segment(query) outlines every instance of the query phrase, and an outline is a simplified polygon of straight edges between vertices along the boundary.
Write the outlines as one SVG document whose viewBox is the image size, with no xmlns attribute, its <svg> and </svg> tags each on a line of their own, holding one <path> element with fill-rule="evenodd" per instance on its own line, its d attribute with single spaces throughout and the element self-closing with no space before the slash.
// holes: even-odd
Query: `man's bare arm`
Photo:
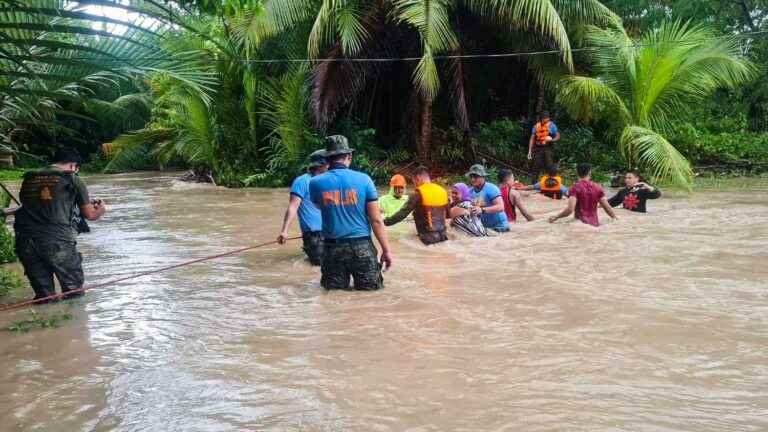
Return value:
<svg viewBox="0 0 768 432">
<path fill-rule="evenodd" d="M 617 219 L 616 213 L 606 198 L 603 196 L 600 200 L 599 202 L 601 206 L 608 215 L 613 219 Z"/>
<path fill-rule="evenodd" d="M 284 215 L 283 224 L 279 235 L 276 241 L 280 244 L 284 244 L 288 236 L 287 232 L 289 227 L 293 221 L 296 217 L 299 206 L 301 205 L 302 199 L 295 195 L 291 194 L 288 207 Z"/>
<path fill-rule="evenodd" d="M 535 136 L 533 133 L 530 137 L 529 141 L 528 158 L 528 159 L 532 159 L 532 155 L 534 146 Z"/>
<path fill-rule="evenodd" d="M 576 197 L 570 197 L 567 204 L 566 208 L 561 211 L 558 215 L 550 217 L 549 220 L 550 223 L 553 223 L 559 219 L 567 217 L 574 212 L 576 207 L 577 201 Z"/>
<path fill-rule="evenodd" d="M 21 208 L 20 206 L 16 206 L 18 207 L 4 208 L 2 209 L 3 215 L 4 216 L 9 216 L 14 214 L 20 210 Z"/>
<path fill-rule="evenodd" d="M 528 211 L 522 203 L 521 194 L 515 190 L 510 190 L 510 201 L 519 209 L 521 213 L 528 221 L 532 221 L 535 219 Z"/>
</svg>

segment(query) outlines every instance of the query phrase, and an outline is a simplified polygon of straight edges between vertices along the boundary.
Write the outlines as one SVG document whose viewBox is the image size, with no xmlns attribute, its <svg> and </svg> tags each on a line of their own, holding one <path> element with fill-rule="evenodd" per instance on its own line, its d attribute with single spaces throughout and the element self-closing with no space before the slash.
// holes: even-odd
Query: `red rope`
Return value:
<svg viewBox="0 0 768 432">
<path fill-rule="evenodd" d="M 188 261 L 135 274 L 114 279 L 104 282 L 96 284 L 84 286 L 78 289 L 72 290 L 65 293 L 56 294 L 46 297 L 8 304 L 0 305 L 0 312 L 8 311 L 23 308 L 34 304 L 64 297 L 76 293 L 112 285 L 120 282 L 158 273 L 198 263 L 238 254 L 247 251 L 275 244 L 277 241 L 268 242 L 246 247 L 215 255 L 208 256 Z M 300 239 L 301 237 L 295 237 L 287 238 L 286 241 Z"/>
</svg>

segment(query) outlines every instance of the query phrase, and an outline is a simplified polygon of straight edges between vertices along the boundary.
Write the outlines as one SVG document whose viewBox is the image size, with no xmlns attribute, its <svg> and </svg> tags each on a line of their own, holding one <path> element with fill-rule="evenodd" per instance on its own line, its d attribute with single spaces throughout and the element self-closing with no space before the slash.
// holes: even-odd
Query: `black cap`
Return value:
<svg viewBox="0 0 768 432">
<path fill-rule="evenodd" d="M 498 182 L 501 183 L 505 182 L 509 177 L 513 174 L 511 170 L 504 168 L 499 170 L 498 175 Z"/>
<path fill-rule="evenodd" d="M 59 148 L 55 153 L 52 159 L 52 163 L 57 164 L 74 163 L 78 165 L 78 166 L 82 164 L 82 158 L 78 151 L 74 149 L 70 148 Z"/>
</svg>

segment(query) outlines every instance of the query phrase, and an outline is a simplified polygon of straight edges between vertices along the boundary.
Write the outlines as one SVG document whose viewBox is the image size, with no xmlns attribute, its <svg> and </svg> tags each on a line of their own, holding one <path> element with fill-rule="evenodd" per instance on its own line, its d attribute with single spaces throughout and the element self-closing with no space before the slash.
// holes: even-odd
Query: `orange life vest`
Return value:
<svg viewBox="0 0 768 432">
<path fill-rule="evenodd" d="M 546 122 L 540 122 L 536 124 L 536 143 L 539 145 L 549 145 L 545 140 L 546 137 L 550 136 L 550 122 L 548 121 Z"/>
<path fill-rule="evenodd" d="M 552 177 L 548 176 L 542 176 L 539 182 L 540 188 L 542 192 L 560 192 L 562 185 L 562 180 L 561 176 L 556 176 Z"/>
<path fill-rule="evenodd" d="M 448 195 L 444 188 L 434 183 L 426 183 L 416 188 L 421 196 L 421 209 L 414 214 L 418 232 L 424 232 L 445 231 L 445 221 L 446 216 L 445 209 L 449 202 Z"/>
</svg>

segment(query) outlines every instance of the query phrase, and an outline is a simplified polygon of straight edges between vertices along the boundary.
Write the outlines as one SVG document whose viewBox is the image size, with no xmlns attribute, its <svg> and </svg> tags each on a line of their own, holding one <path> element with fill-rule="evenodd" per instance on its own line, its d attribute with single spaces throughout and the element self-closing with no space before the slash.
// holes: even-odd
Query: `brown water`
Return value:
<svg viewBox="0 0 768 432">
<path fill-rule="evenodd" d="M 764 191 L 701 192 L 691 197 L 671 196 L 649 204 L 652 213 L 640 216 L 619 210 L 621 220 L 598 229 L 569 221 L 552 226 L 543 221 L 516 224 L 512 233 L 499 238 L 461 239 L 427 249 L 416 240 L 411 222 L 389 230 L 396 257 L 395 268 L 386 274 L 386 289 L 376 293 L 324 292 L 319 285 L 319 271 L 305 264 L 297 243 L 275 246 L 91 292 L 86 299 L 72 305 L 43 306 L 40 310 L 71 312 L 75 318 L 59 328 L 21 334 L 0 332 L 0 431 L 228 431 L 232 430 L 521 431 L 733 431 L 768 431 L 768 193 Z M 127 175 L 88 178 L 93 193 L 110 202 L 110 214 L 80 240 L 89 281 L 94 282 L 276 238 L 287 197 L 286 190 L 231 190 L 177 182 L 167 176 Z M 562 204 L 532 196 L 526 200 L 538 215 L 559 209 Z M 29 317 L 28 310 L 0 315 L 1 325 Z"/>
</svg>

